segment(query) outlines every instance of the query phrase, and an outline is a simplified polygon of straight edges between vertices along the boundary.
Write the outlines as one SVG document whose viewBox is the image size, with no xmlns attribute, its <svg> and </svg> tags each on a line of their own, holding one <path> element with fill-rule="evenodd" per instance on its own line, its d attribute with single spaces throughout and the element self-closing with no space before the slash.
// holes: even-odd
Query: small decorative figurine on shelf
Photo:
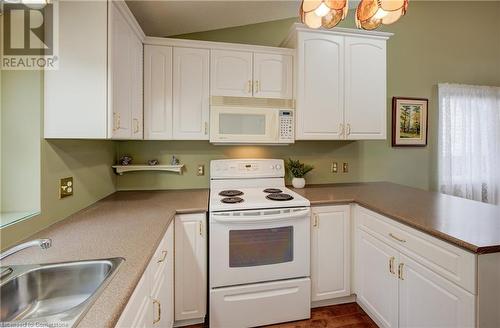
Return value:
<svg viewBox="0 0 500 328">
<path fill-rule="evenodd" d="M 126 166 L 132 164 L 132 160 L 133 158 L 129 155 L 125 155 L 120 158 L 118 164 L 119 162 L 119 166 L 120 165 Z"/>
<path fill-rule="evenodd" d="M 180 162 L 178 158 L 177 159 L 175 155 L 172 156 L 171 165 L 180 165 Z"/>
<path fill-rule="evenodd" d="M 156 159 L 150 159 L 152 160 L 148 160 L 148 165 L 151 166 L 155 166 L 159 164 L 159 161 Z"/>
</svg>

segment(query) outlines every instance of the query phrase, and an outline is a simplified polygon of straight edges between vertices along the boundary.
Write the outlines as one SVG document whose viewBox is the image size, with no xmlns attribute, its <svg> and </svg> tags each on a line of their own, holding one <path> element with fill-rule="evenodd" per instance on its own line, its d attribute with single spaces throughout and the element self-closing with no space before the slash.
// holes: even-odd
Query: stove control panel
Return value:
<svg viewBox="0 0 500 328">
<path fill-rule="evenodd" d="M 222 179 L 232 178 L 236 179 L 241 178 L 259 178 L 284 177 L 285 173 L 284 166 L 284 161 L 279 159 L 236 159 L 234 160 L 215 160 L 211 161 L 211 172 L 210 170 L 211 179 L 224 178 Z"/>
</svg>

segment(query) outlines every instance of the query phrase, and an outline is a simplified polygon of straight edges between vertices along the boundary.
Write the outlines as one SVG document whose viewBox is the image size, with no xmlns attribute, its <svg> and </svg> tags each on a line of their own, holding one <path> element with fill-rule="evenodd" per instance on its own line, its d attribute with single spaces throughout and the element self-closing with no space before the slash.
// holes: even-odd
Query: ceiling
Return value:
<svg viewBox="0 0 500 328">
<path fill-rule="evenodd" d="M 127 4 L 143 29 L 146 35 L 162 37 L 224 28 L 259 23 L 293 17 L 297 17 L 301 0 L 254 0 L 250 1 L 242 0 L 226 0 L 222 1 L 204 0 L 186 0 L 182 1 L 166 0 L 126 0 Z"/>
</svg>

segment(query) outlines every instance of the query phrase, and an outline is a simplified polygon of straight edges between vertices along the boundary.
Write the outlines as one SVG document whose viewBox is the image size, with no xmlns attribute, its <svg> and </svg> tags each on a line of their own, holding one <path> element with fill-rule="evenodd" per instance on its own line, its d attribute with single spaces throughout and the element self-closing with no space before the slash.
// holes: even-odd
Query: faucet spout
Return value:
<svg viewBox="0 0 500 328">
<path fill-rule="evenodd" d="M 27 248 L 33 247 L 37 247 L 37 246 L 43 249 L 47 249 L 51 247 L 52 245 L 52 240 L 50 239 L 38 239 L 30 241 L 15 246 L 9 249 L 2 253 L 0 253 L 0 261 L 9 256 L 13 254 L 23 250 Z"/>
</svg>

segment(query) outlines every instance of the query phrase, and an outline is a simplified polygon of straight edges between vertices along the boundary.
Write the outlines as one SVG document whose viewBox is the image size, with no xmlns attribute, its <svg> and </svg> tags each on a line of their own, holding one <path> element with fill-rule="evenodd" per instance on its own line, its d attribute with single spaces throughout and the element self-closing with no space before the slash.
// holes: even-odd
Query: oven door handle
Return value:
<svg viewBox="0 0 500 328">
<path fill-rule="evenodd" d="M 264 221 L 270 222 L 271 221 L 280 221 L 291 220 L 300 218 L 309 217 L 310 210 L 308 209 L 298 211 L 289 213 L 274 215 L 250 216 L 246 217 L 244 216 L 223 216 L 213 215 L 213 219 L 218 222 L 225 223 L 246 223 Z"/>
</svg>

